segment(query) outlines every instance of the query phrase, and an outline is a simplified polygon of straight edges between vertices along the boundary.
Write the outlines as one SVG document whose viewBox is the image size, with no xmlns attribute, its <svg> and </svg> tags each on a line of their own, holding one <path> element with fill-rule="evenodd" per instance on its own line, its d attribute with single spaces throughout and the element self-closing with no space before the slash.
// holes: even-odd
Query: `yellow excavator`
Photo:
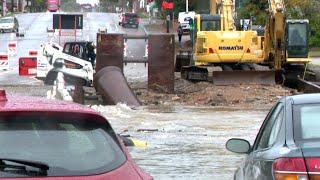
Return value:
<svg viewBox="0 0 320 180">
<path fill-rule="evenodd" d="M 188 60 L 183 62 L 183 58 L 176 57 L 176 70 L 181 70 L 181 76 L 186 79 L 198 81 L 201 80 L 209 80 L 209 70 L 212 71 L 213 83 L 219 85 L 237 84 L 241 83 L 258 84 L 274 84 L 276 75 L 281 74 L 283 69 L 288 69 L 293 72 L 302 72 L 304 65 L 310 61 L 308 57 L 308 32 L 309 24 L 308 20 L 286 20 L 284 2 L 281 0 L 269 0 L 268 19 L 262 35 L 255 30 L 243 30 L 236 26 L 235 7 L 235 0 L 210 0 L 210 14 L 197 14 L 194 19 L 194 23 L 192 56 L 189 56 Z"/>
</svg>

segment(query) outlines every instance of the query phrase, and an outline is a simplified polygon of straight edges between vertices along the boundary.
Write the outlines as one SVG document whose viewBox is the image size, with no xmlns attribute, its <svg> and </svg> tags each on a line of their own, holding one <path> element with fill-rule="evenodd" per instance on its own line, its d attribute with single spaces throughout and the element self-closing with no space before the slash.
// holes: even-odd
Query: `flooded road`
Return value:
<svg viewBox="0 0 320 180">
<path fill-rule="evenodd" d="M 139 165 L 156 179 L 232 179 L 234 170 L 238 167 L 245 156 L 231 153 L 225 149 L 225 142 L 230 138 L 234 137 L 247 139 L 252 144 L 267 111 L 247 111 L 210 108 L 184 107 L 165 107 L 145 108 L 133 110 L 124 105 L 119 105 L 115 106 L 91 106 L 107 117 L 116 131 L 125 135 L 129 135 L 140 140 L 147 141 L 149 147 L 143 148 L 130 148 L 130 153 Z M 152 130 L 150 131 L 139 131 L 144 129 Z"/>
<path fill-rule="evenodd" d="M 147 141 L 148 145 L 146 148 L 129 148 L 130 152 L 135 160 L 139 165 L 156 179 L 222 179 L 232 179 L 234 171 L 240 164 L 244 156 L 237 155 L 227 151 L 225 148 L 225 143 L 228 139 L 233 137 L 244 138 L 248 140 L 252 143 L 265 116 L 267 111 L 249 111 L 218 109 L 214 108 L 182 107 L 162 107 L 158 106 L 153 108 L 147 107 L 135 110 L 123 105 L 116 106 L 91 106 L 96 110 L 100 111 L 111 123 L 116 132 L 125 135 L 130 135 L 134 138 L 141 140 Z M 52 13 L 40 13 L 42 14 L 19 15 L 18 17 L 21 22 L 21 26 L 26 29 L 26 37 L 18 39 L 12 34 L 7 33 L 0 36 L 0 51 L 5 51 L 7 42 L 12 41 L 18 41 L 18 50 L 17 54 L 11 62 L 9 71 L 0 71 L 0 86 L 5 88 L 9 94 L 13 94 L 39 96 L 45 97 L 47 91 L 51 87 L 43 86 L 41 82 L 33 78 L 21 77 L 18 74 L 18 57 L 25 56 L 29 49 L 38 49 L 41 43 L 46 42 L 51 39 L 57 41 L 57 36 L 50 35 L 46 31 L 47 27 L 51 26 Z M 95 41 L 97 31 L 102 27 L 106 27 L 110 33 L 117 32 L 124 32 L 131 33 L 144 32 L 140 27 L 138 30 L 132 29 L 124 29 L 117 26 L 118 17 L 114 14 L 90 13 L 84 16 L 85 25 L 82 40 L 86 40 Z M 128 82 L 146 82 L 148 71 L 144 64 L 129 64 L 123 68 Z M 132 41 L 128 40 L 128 56 L 135 58 L 145 55 L 145 45 L 147 43 L 143 40 Z M 154 131 L 138 131 L 142 129 L 148 129 Z M 35 26 L 31 25 L 33 22 L 37 22 Z"/>
</svg>

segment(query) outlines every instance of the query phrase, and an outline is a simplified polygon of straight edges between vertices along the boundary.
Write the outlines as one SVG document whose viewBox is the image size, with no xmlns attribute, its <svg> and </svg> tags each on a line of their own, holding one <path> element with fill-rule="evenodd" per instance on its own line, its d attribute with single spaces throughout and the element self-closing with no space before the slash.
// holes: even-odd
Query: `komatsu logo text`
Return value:
<svg viewBox="0 0 320 180">
<path fill-rule="evenodd" d="M 219 46 L 219 50 L 243 50 L 243 46 Z"/>
</svg>

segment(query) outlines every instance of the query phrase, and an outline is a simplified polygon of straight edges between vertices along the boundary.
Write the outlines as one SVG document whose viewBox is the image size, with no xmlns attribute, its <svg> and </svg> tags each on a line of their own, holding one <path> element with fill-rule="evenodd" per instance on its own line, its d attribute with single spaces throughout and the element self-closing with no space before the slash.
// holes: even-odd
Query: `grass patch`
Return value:
<svg viewBox="0 0 320 180">
<path fill-rule="evenodd" d="M 312 57 L 320 57 L 320 50 L 310 50 L 309 52 L 309 56 Z"/>
</svg>

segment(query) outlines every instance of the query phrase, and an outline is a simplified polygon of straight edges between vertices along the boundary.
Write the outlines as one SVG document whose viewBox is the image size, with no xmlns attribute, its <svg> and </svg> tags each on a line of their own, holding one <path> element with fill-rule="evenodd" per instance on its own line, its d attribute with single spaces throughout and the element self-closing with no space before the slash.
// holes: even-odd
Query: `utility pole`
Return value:
<svg viewBox="0 0 320 180">
<path fill-rule="evenodd" d="M 30 10 L 31 12 L 35 12 L 35 3 L 34 2 L 36 1 L 32 0 L 31 1 L 31 5 Z"/>
<path fill-rule="evenodd" d="M 11 0 L 11 12 L 14 13 L 14 0 Z"/>
<path fill-rule="evenodd" d="M 188 0 L 186 0 L 186 12 L 188 12 Z"/>
<path fill-rule="evenodd" d="M 2 0 L 2 16 L 5 16 L 6 14 L 6 8 L 7 10 L 6 5 L 6 0 Z"/>
</svg>

